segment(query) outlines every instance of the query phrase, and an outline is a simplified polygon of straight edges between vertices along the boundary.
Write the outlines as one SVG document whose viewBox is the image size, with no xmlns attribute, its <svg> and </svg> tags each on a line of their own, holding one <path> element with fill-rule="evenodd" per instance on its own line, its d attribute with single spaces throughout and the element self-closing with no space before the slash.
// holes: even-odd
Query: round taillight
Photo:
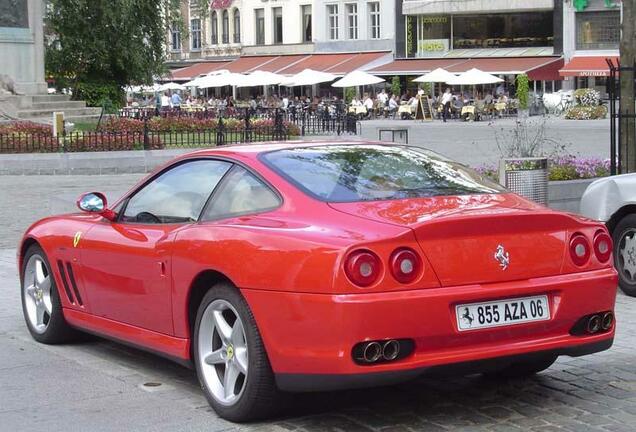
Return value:
<svg viewBox="0 0 636 432">
<path fill-rule="evenodd" d="M 420 275 L 422 266 L 421 261 L 417 253 L 409 249 L 397 249 L 391 256 L 390 262 L 391 266 L 391 273 L 398 282 L 405 283 L 411 283 Z"/>
<path fill-rule="evenodd" d="M 595 236 L 593 244 L 594 248 L 594 252 L 596 256 L 599 261 L 604 263 L 610 260 L 612 249 L 612 239 L 608 234 L 603 231 L 598 231 Z"/>
<path fill-rule="evenodd" d="M 581 234 L 574 234 L 570 241 L 570 254 L 571 258 L 575 265 L 580 266 L 585 265 L 588 261 L 590 257 L 590 247 L 587 239 Z"/>
<path fill-rule="evenodd" d="M 351 253 L 347 258 L 345 264 L 345 272 L 348 278 L 356 285 L 363 287 L 369 286 L 376 282 L 380 275 L 381 271 L 381 261 L 376 255 L 369 251 L 363 250 L 359 250 Z"/>
</svg>

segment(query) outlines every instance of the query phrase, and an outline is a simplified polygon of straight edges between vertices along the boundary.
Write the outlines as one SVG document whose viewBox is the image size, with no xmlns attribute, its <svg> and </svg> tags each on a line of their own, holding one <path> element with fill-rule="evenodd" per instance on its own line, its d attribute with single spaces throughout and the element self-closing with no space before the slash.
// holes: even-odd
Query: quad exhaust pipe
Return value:
<svg viewBox="0 0 636 432">
<path fill-rule="evenodd" d="M 354 348 L 358 353 L 357 357 L 354 353 L 354 356 L 357 360 L 367 364 L 371 364 L 382 361 L 391 361 L 395 360 L 399 357 L 401 349 L 400 341 L 392 339 L 387 341 L 370 341 L 359 344 L 357 350 Z"/>
</svg>

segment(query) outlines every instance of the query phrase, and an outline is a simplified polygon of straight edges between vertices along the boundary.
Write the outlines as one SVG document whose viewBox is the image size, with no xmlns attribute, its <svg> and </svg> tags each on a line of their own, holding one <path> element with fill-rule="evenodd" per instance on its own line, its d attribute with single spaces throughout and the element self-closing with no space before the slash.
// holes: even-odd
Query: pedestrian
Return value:
<svg viewBox="0 0 636 432">
<path fill-rule="evenodd" d="M 452 94 L 450 88 L 446 88 L 445 92 L 442 96 L 441 102 L 443 111 L 443 121 L 446 122 L 448 115 L 449 117 L 450 111 L 450 107 L 452 99 Z"/>
<path fill-rule="evenodd" d="M 169 96 L 165 93 L 163 93 L 161 97 L 161 110 L 164 111 L 169 110 L 171 106 L 171 100 Z"/>
<path fill-rule="evenodd" d="M 176 92 L 174 92 L 171 97 L 171 100 L 172 108 L 178 111 L 179 111 L 181 106 L 182 100 L 180 95 Z"/>
</svg>

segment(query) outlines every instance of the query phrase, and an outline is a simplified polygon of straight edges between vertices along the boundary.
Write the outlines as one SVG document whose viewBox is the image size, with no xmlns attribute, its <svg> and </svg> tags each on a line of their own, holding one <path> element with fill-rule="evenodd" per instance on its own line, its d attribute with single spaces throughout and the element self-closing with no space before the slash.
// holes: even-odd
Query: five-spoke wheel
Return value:
<svg viewBox="0 0 636 432">
<path fill-rule="evenodd" d="M 259 332 L 250 308 L 238 289 L 226 283 L 220 283 L 211 288 L 203 297 L 199 306 L 194 326 L 193 348 L 194 360 L 201 386 L 210 404 L 221 417 L 234 421 L 246 421 L 271 416 L 276 409 L 280 400 L 280 394 L 276 387 L 272 370 Z"/>
<path fill-rule="evenodd" d="M 45 253 L 39 245 L 34 244 L 27 249 L 23 258 L 22 275 L 21 283 L 23 312 L 27 326 L 32 336 L 39 342 L 52 344 L 68 341 L 76 336 L 75 331 L 66 323 L 59 298 L 54 276 Z"/>
<path fill-rule="evenodd" d="M 629 214 L 621 219 L 613 231 L 614 253 L 614 261 L 619 277 L 619 283 L 620 287 L 627 295 L 636 296 L 636 214 Z"/>
</svg>

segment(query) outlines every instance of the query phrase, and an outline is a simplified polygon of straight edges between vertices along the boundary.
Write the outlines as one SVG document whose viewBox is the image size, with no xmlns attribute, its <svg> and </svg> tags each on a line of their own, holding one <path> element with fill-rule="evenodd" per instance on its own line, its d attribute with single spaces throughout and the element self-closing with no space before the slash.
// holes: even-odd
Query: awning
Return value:
<svg viewBox="0 0 636 432">
<path fill-rule="evenodd" d="M 397 59 L 384 65 L 372 69 L 367 72 L 377 75 L 421 75 L 425 73 L 430 72 L 438 68 L 447 69 L 451 66 L 466 62 L 467 59 L 419 59 Z"/>
<path fill-rule="evenodd" d="M 538 78 L 538 73 L 534 78 L 530 77 L 532 73 L 561 61 L 561 57 L 547 56 L 545 57 L 511 57 L 489 58 L 452 58 L 416 59 L 399 59 L 387 64 L 373 69 L 368 72 L 378 75 L 421 75 L 436 69 L 441 68 L 453 73 L 463 73 L 475 68 L 494 75 L 516 75 L 524 73 L 528 74 L 531 79 L 546 79 L 553 80 L 560 79 L 556 73 L 548 77 L 547 73 L 543 74 L 546 78 Z"/>
<path fill-rule="evenodd" d="M 216 70 L 225 69 L 234 73 L 249 73 L 257 70 L 288 75 L 293 75 L 307 69 L 332 73 L 338 75 L 344 75 L 355 70 L 391 61 L 391 52 L 356 52 L 352 53 L 314 54 L 271 55 L 267 56 L 244 56 L 231 61 L 203 62 L 172 71 L 172 80 L 187 81 Z"/>
<path fill-rule="evenodd" d="M 595 77 L 596 76 L 602 77 L 610 75 L 610 71 L 606 61 L 609 57 L 615 64 L 618 60 L 618 56 L 574 56 L 559 72 L 561 76 Z"/>
<path fill-rule="evenodd" d="M 388 52 L 359 52 L 357 53 L 312 54 L 284 69 L 278 71 L 278 73 L 289 74 L 295 74 L 307 69 L 331 73 L 339 75 L 343 75 L 358 69 L 365 69 L 365 66 L 378 62 L 391 54 Z"/>
<path fill-rule="evenodd" d="M 201 75 L 207 74 L 213 71 L 223 69 L 225 65 L 229 64 L 232 61 L 214 61 L 212 62 L 204 62 L 192 64 L 192 65 L 174 70 L 171 73 L 172 77 L 170 78 L 175 81 L 189 81 Z"/>
<path fill-rule="evenodd" d="M 559 70 L 564 66 L 564 59 L 560 58 L 547 64 L 531 70 L 527 72 L 530 81 L 558 81 L 562 79 L 559 74 Z"/>
</svg>

